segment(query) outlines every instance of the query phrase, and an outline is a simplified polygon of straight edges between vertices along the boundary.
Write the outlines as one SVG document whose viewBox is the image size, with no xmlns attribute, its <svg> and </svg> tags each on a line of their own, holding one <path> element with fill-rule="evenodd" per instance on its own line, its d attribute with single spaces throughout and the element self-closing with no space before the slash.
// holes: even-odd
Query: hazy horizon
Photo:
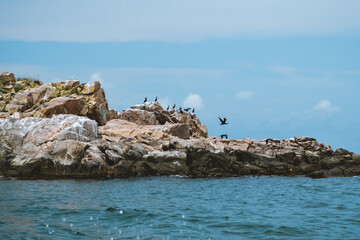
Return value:
<svg viewBox="0 0 360 240">
<path fill-rule="evenodd" d="M 0 3 L 3 12 L 0 17 L 0 72 L 11 71 L 18 77 L 33 77 L 45 82 L 65 80 L 72 76 L 83 83 L 99 79 L 105 91 L 110 107 L 119 111 L 142 102 L 145 96 L 151 101 L 158 97 L 164 108 L 175 103 L 184 107 L 195 107 L 198 118 L 208 127 L 209 135 L 219 136 L 225 132 L 231 138 L 288 138 L 296 136 L 311 136 L 335 149 L 341 147 L 360 154 L 359 135 L 360 129 L 358 92 L 360 84 L 360 2 L 353 0 L 288 1 L 284 0 L 227 1 L 112 1 L 69 1 L 19 0 Z M 229 125 L 220 127 L 218 117 L 227 117 Z"/>
</svg>

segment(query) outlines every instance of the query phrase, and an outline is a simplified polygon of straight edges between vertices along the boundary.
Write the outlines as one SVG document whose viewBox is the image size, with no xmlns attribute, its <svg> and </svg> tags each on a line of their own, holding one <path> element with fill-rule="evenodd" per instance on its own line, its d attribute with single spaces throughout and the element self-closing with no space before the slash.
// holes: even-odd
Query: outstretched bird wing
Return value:
<svg viewBox="0 0 360 240">
<path fill-rule="evenodd" d="M 221 123 L 223 123 L 223 120 L 219 117 L 218 117 Z"/>
<path fill-rule="evenodd" d="M 225 118 L 224 117 L 223 122 L 226 123 L 227 119 Z"/>
</svg>

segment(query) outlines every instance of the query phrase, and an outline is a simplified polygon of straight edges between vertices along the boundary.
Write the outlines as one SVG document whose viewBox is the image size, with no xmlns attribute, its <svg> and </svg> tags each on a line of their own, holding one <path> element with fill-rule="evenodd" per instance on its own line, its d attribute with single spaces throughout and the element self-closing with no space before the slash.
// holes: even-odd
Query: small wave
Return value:
<svg viewBox="0 0 360 240">
<path fill-rule="evenodd" d="M 111 207 L 107 207 L 109 208 L 105 209 L 105 211 L 110 212 L 114 212 L 119 211 L 119 209 Z"/>
<path fill-rule="evenodd" d="M 181 175 L 171 175 L 168 177 L 179 178 L 189 178 L 189 176 Z"/>
</svg>

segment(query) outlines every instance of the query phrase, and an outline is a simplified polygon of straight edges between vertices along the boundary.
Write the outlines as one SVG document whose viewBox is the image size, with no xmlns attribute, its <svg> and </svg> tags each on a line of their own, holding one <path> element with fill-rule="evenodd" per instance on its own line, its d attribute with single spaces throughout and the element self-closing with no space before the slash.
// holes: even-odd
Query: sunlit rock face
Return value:
<svg viewBox="0 0 360 240">
<path fill-rule="evenodd" d="M 303 175 L 316 178 L 360 175 L 360 156 L 344 149 L 333 150 L 331 146 L 317 142 L 315 138 L 299 136 L 282 140 L 269 138 L 260 140 L 247 139 L 221 139 L 208 136 L 206 126 L 201 123 L 194 113 L 181 110 L 164 110 L 158 102 L 148 102 L 133 106 L 120 112 L 108 109 L 104 91 L 98 82 L 82 84 L 75 80 L 64 81 L 45 84 L 29 79 L 16 79 L 12 73 L 2 73 L 0 77 L 0 153 L 0 177 L 29 179 L 40 178 L 99 178 L 178 175 L 194 177 L 223 177 L 253 175 L 282 175 L 286 176 Z"/>
<path fill-rule="evenodd" d="M 117 118 L 117 112 L 114 110 L 109 110 L 104 90 L 101 87 L 100 83 L 96 81 L 84 84 L 80 84 L 78 80 L 68 80 L 49 83 L 42 85 L 41 81 L 26 78 L 16 79 L 14 74 L 5 72 L 0 75 L 0 118 L 6 118 L 12 116 L 16 116 L 16 118 L 35 117 L 42 117 L 49 118 L 56 114 L 74 114 L 82 116 L 86 116 L 98 122 L 99 125 L 103 125 L 109 120 L 113 118 Z"/>
<path fill-rule="evenodd" d="M 178 124 L 184 124 L 188 126 L 189 130 L 189 135 L 195 137 L 207 137 L 208 135 L 206 126 L 202 124 L 195 114 L 188 112 L 176 110 L 163 110 L 162 106 L 157 102 L 146 102 L 146 103 L 133 106 L 129 108 L 124 110 L 118 114 L 118 118 L 141 125 L 155 125 Z M 185 132 L 185 129 L 180 130 L 179 128 L 179 132 Z M 178 127 L 181 128 L 186 128 L 184 127 Z"/>
<path fill-rule="evenodd" d="M 71 115 L 55 115 L 51 118 L 38 118 L 30 117 L 21 119 L 9 118 L 0 121 L 0 175 L 7 177 L 28 178 L 82 178 L 148 176 L 179 175 L 195 177 L 222 177 L 252 175 L 306 175 L 312 177 L 352 176 L 360 174 L 360 156 L 339 148 L 334 152 L 330 146 L 319 143 L 313 138 L 297 137 L 283 140 L 271 139 L 258 140 L 244 139 L 221 139 L 213 137 L 191 137 L 187 126 L 188 135 L 180 134 L 178 127 L 184 125 L 179 123 L 160 125 L 141 125 L 120 119 L 111 120 L 105 126 L 98 126 L 97 122 L 86 117 Z"/>
</svg>

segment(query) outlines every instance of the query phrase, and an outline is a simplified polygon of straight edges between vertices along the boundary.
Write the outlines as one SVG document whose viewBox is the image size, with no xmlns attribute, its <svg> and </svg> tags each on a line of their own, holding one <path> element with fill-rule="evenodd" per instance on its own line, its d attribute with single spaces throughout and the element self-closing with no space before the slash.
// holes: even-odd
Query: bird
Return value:
<svg viewBox="0 0 360 240">
<path fill-rule="evenodd" d="M 226 118 L 220 119 L 222 118 L 218 117 L 221 123 L 220 125 L 224 125 L 229 123 L 225 122 L 228 120 Z"/>
<path fill-rule="evenodd" d="M 169 111 L 169 104 L 167 107 L 167 111 Z"/>
<path fill-rule="evenodd" d="M 174 104 L 172 109 L 174 110 L 176 106 L 176 104 Z"/>
<path fill-rule="evenodd" d="M 155 101 L 156 103 L 158 99 L 156 95 Z"/>
<path fill-rule="evenodd" d="M 196 112 L 195 111 L 195 108 L 193 108 L 192 113 Z"/>
<path fill-rule="evenodd" d="M 180 111 L 182 111 L 182 107 L 180 105 L 179 110 Z"/>
<path fill-rule="evenodd" d="M 184 111 L 188 112 L 191 108 L 185 108 Z"/>
<path fill-rule="evenodd" d="M 147 97 L 145 97 L 144 103 L 147 102 Z"/>
<path fill-rule="evenodd" d="M 222 134 L 221 137 L 221 139 L 226 138 L 224 139 L 228 139 L 228 135 L 226 134 Z"/>
</svg>

